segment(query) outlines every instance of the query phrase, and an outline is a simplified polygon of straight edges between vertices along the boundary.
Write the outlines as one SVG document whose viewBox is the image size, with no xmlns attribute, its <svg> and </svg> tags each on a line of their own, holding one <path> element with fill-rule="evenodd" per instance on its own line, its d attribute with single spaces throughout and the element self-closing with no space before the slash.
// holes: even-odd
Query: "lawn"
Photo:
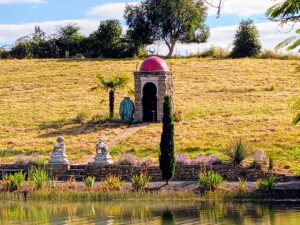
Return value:
<svg viewBox="0 0 300 225">
<path fill-rule="evenodd" d="M 176 151 L 193 157 L 198 154 L 215 155 L 224 160 L 223 150 L 233 139 L 241 137 L 255 149 L 259 149 L 275 157 L 275 166 L 280 167 L 288 165 L 295 169 L 300 169 L 300 147 L 299 142 L 300 126 L 290 126 L 294 113 L 290 108 L 296 97 L 300 94 L 299 75 L 295 70 L 300 61 L 292 60 L 244 59 L 230 59 L 222 60 L 189 58 L 191 59 L 172 59 L 166 61 L 174 74 L 174 93 L 175 111 L 182 114 L 182 121 L 175 123 L 175 129 Z M 38 152 L 46 159 L 52 150 L 53 145 L 57 136 L 64 135 L 66 144 L 68 156 L 73 161 L 84 160 L 86 156 L 94 153 L 98 136 L 102 136 L 107 143 L 112 142 L 125 133 L 128 128 L 124 125 L 105 122 L 108 115 L 108 93 L 104 91 L 92 93 L 90 89 L 96 86 L 96 75 L 100 74 L 104 76 L 121 75 L 126 75 L 131 79 L 128 87 L 117 92 L 116 101 L 116 118 L 118 110 L 118 106 L 123 97 L 128 95 L 132 97 L 133 83 L 133 72 L 143 60 L 0 60 L 0 154 L 3 162 L 8 162 L 18 155 Z M 157 159 L 161 128 L 159 123 L 143 127 L 111 148 L 114 158 L 124 152 L 134 152 L 138 157 L 149 156 Z"/>
</svg>

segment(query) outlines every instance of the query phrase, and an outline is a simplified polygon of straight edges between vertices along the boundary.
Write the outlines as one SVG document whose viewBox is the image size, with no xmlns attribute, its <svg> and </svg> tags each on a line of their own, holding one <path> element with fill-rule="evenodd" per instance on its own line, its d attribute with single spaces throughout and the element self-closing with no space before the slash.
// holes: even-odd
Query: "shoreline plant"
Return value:
<svg viewBox="0 0 300 225">
<path fill-rule="evenodd" d="M 21 190 L 20 189 L 22 185 L 25 181 L 25 174 L 22 172 L 17 172 L 19 173 L 12 174 L 8 174 L 4 175 L 2 181 L 2 185 L 5 191 L 13 192 L 19 190 Z"/>
<path fill-rule="evenodd" d="M 146 189 L 144 188 L 147 188 L 148 183 L 151 181 L 152 177 L 147 175 L 147 174 L 142 172 L 138 175 L 133 175 L 131 179 L 131 183 L 133 188 L 134 188 L 135 191 L 142 191 Z"/>
<path fill-rule="evenodd" d="M 106 177 L 104 181 L 103 179 L 102 185 L 102 189 L 106 190 L 107 191 L 120 191 L 122 189 L 123 183 L 120 178 L 114 175 L 110 175 Z"/>
<path fill-rule="evenodd" d="M 39 166 L 36 168 L 31 168 L 29 171 L 28 177 L 28 181 L 29 185 L 32 185 L 36 191 L 37 190 L 47 188 L 52 184 L 52 181 L 46 168 L 42 167 L 43 166 Z"/>
<path fill-rule="evenodd" d="M 199 179 L 198 180 L 199 183 L 204 189 L 205 190 L 215 191 L 218 186 L 222 183 L 223 183 L 223 179 L 221 175 L 215 172 L 211 171 L 208 172 L 204 171 L 205 172 L 200 172 L 198 176 Z"/>
<path fill-rule="evenodd" d="M 268 178 L 262 179 L 258 179 L 256 182 L 260 192 L 267 193 L 273 192 L 272 191 L 277 183 L 277 179 L 275 175 L 273 175 Z"/>
<path fill-rule="evenodd" d="M 95 181 L 95 177 L 89 176 L 85 178 L 84 181 L 85 186 L 90 190 L 94 187 Z"/>
</svg>

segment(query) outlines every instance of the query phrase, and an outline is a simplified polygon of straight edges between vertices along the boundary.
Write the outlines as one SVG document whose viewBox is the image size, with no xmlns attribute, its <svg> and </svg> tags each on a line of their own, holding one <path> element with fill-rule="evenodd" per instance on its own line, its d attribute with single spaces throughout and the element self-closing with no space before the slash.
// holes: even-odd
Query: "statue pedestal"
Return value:
<svg viewBox="0 0 300 225">
<path fill-rule="evenodd" d="M 66 154 L 58 151 L 53 151 L 51 154 L 50 158 L 48 163 L 51 164 L 69 164 L 69 160 L 68 162 Z"/>
<path fill-rule="evenodd" d="M 89 164 L 98 165 L 109 165 L 113 163 L 112 159 L 109 153 L 105 154 L 97 153 L 95 157 L 94 156 L 94 161 Z"/>
</svg>

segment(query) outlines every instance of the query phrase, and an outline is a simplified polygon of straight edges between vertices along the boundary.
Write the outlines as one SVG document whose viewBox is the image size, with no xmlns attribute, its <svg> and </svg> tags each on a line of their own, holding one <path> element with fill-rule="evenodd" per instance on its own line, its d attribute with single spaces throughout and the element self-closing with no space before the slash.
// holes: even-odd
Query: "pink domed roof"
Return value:
<svg viewBox="0 0 300 225">
<path fill-rule="evenodd" d="M 151 56 L 151 57 L 146 58 L 143 62 L 140 68 L 140 72 L 164 72 L 169 71 L 168 67 L 165 61 L 159 57 L 155 56 Z"/>
</svg>

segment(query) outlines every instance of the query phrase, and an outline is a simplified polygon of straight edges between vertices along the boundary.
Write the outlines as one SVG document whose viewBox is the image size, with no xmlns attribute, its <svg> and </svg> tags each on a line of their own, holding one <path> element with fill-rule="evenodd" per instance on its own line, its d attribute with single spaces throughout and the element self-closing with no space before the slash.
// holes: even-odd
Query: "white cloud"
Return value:
<svg viewBox="0 0 300 225">
<path fill-rule="evenodd" d="M 92 8 L 87 11 L 87 15 L 95 17 L 102 19 L 117 19 L 122 20 L 123 18 L 125 8 L 127 4 L 128 3 L 107 3 L 109 4 L 105 4 L 98 6 L 96 6 Z M 138 4 L 135 2 L 131 2 L 128 4 Z"/>
<path fill-rule="evenodd" d="M 45 3 L 48 1 L 44 0 L 0 0 L 0 5 L 3 4 L 1 5 L 8 4 L 22 3 L 26 3 L 37 4 Z"/>
<path fill-rule="evenodd" d="M 0 24 L 0 44 L 11 44 L 20 37 L 33 33 L 35 25 L 39 25 L 43 31 L 45 31 L 48 35 L 54 33 L 58 26 L 61 26 L 66 25 L 70 23 L 76 23 L 81 29 L 81 33 L 88 35 L 91 31 L 96 30 L 99 24 L 98 20 L 79 19 L 77 20 L 68 20 L 52 21 L 48 21 L 36 23 L 14 24 Z"/>
<path fill-rule="evenodd" d="M 242 16 L 261 15 L 265 13 L 268 8 L 272 6 L 278 2 L 269 0 L 229 0 L 225 1 L 223 0 L 224 3 L 221 10 L 221 15 L 227 14 L 231 15 Z M 208 6 L 208 14 L 211 15 L 216 15 L 217 11 L 218 10 L 210 6 Z M 214 5 L 218 5 L 219 0 L 209 0 L 207 1 L 211 3 Z"/>
</svg>

